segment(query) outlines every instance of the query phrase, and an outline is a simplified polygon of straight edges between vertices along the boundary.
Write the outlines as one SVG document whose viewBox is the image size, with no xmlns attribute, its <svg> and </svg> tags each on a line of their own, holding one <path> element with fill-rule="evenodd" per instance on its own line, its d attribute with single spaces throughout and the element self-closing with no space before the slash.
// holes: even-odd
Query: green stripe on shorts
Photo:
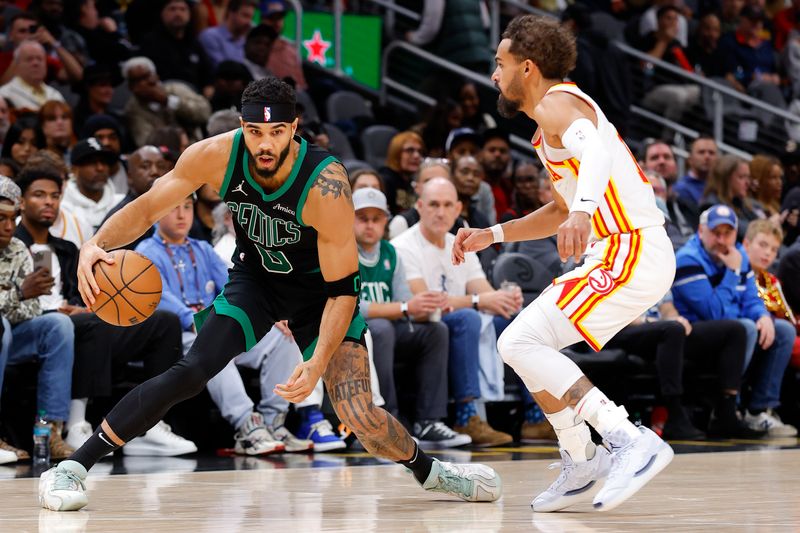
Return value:
<svg viewBox="0 0 800 533">
<path fill-rule="evenodd" d="M 222 291 L 215 299 L 212 304 L 217 314 L 227 316 L 237 321 L 242 329 L 245 337 L 246 348 L 245 351 L 252 349 L 258 342 L 251 322 L 248 316 L 244 310 L 228 302 Z M 194 315 L 194 321 L 196 329 L 199 332 L 206 320 L 211 308 L 211 306 L 199 312 Z"/>
</svg>

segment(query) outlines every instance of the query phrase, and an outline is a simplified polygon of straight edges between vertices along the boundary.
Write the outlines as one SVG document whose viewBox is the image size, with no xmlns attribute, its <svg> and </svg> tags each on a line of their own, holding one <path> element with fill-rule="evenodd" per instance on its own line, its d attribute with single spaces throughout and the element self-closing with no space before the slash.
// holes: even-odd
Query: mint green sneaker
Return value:
<svg viewBox="0 0 800 533">
<path fill-rule="evenodd" d="M 425 490 L 446 493 L 460 498 L 466 501 L 474 502 L 495 501 L 502 496 L 502 482 L 497 473 L 490 467 L 480 464 L 456 464 L 434 460 L 431 471 L 426 481 L 421 485 Z"/>
<path fill-rule="evenodd" d="M 86 470 L 79 462 L 67 460 L 48 470 L 41 475 L 38 489 L 39 501 L 43 508 L 55 511 L 73 511 L 81 509 L 88 504 L 88 498 L 85 492 L 85 481 L 87 474 Z"/>
</svg>

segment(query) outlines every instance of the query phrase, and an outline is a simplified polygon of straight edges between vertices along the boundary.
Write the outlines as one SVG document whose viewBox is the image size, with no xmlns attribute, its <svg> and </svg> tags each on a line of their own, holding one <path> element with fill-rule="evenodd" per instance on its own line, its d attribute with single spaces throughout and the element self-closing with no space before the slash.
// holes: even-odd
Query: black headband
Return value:
<svg viewBox="0 0 800 533">
<path fill-rule="evenodd" d="M 294 104 L 282 103 L 250 102 L 242 105 L 242 118 L 245 122 L 262 123 L 286 123 L 293 122 L 296 117 L 296 110 Z"/>
</svg>

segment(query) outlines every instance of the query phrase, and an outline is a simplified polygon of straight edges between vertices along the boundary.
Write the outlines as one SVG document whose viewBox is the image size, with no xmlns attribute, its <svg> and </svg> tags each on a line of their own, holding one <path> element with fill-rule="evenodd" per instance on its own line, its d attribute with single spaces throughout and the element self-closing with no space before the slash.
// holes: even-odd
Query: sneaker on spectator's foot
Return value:
<svg viewBox="0 0 800 533">
<path fill-rule="evenodd" d="M 502 483 L 500 478 L 492 468 L 479 464 L 455 464 L 441 461 L 434 459 L 430 474 L 422 486 L 425 490 L 449 494 L 460 498 L 466 501 L 475 502 L 494 501 L 500 498 L 502 494 Z"/>
<path fill-rule="evenodd" d="M 175 456 L 197 452 L 197 446 L 192 442 L 172 432 L 171 427 L 163 421 L 159 421 L 154 427 L 149 430 L 142 436 L 133 439 L 122 447 L 123 454 L 130 456 Z"/>
<path fill-rule="evenodd" d="M 456 432 L 469 435 L 472 440 L 472 445 L 478 447 L 488 447 L 511 443 L 513 440 L 512 436 L 506 433 L 494 430 L 488 423 L 480 419 L 478 415 L 472 415 L 465 426 L 456 426 L 453 428 Z"/>
<path fill-rule="evenodd" d="M 415 423 L 413 427 L 414 437 L 416 437 L 419 447 L 423 449 L 438 448 L 448 448 L 462 446 L 469 444 L 473 441 L 470 436 L 465 434 L 457 433 L 440 421 L 434 420 L 428 420 Z"/>
<path fill-rule="evenodd" d="M 234 452 L 241 455 L 262 455 L 284 451 L 284 444 L 275 439 L 264 423 L 263 416 L 257 412 L 253 412 L 238 429 L 234 436 L 235 442 Z"/>
<path fill-rule="evenodd" d="M 528 443 L 533 441 L 550 440 L 554 441 L 557 440 L 557 436 L 551 424 L 546 419 L 536 423 L 526 422 L 522 423 L 520 438 L 521 443 Z"/>
<path fill-rule="evenodd" d="M 40 476 L 38 492 L 40 505 L 44 508 L 56 511 L 71 511 L 78 510 L 87 505 L 88 499 L 86 494 L 84 481 L 87 475 L 86 469 L 79 463 L 75 461 L 67 460 L 48 470 Z"/>
<path fill-rule="evenodd" d="M 708 436 L 712 438 L 758 439 L 764 437 L 768 434 L 765 428 L 751 429 L 741 418 L 738 412 L 734 409 L 728 412 L 719 412 L 715 409 L 711 414 L 707 431 Z"/>
<path fill-rule="evenodd" d="M 285 452 L 304 452 L 314 450 L 314 441 L 306 439 L 301 439 L 292 434 L 286 427 L 282 425 L 270 431 L 277 441 L 283 443 Z"/>
<path fill-rule="evenodd" d="M 66 443 L 62 437 L 63 426 L 63 422 L 50 421 L 49 424 L 51 431 L 49 441 L 50 453 L 51 459 L 56 460 L 65 459 L 71 456 L 75 452 L 74 448 Z"/>
<path fill-rule="evenodd" d="M 648 428 L 638 426 L 640 434 L 636 437 L 631 437 L 622 430 L 617 430 L 607 440 L 611 448 L 611 466 L 605 483 L 593 500 L 595 509 L 602 511 L 610 511 L 631 497 L 670 463 L 674 455 L 672 448 Z"/>
<path fill-rule="evenodd" d="M 92 436 L 93 432 L 91 425 L 87 421 L 84 421 L 73 424 L 68 428 L 66 438 L 66 443 L 74 449 L 78 449 Z"/>
<path fill-rule="evenodd" d="M 335 434 L 330 423 L 318 409 L 307 409 L 303 413 L 303 419 L 298 429 L 298 436 L 302 439 L 307 439 L 313 441 L 314 445 L 314 451 L 323 452 L 341 449 L 347 447 L 345 441 Z"/>
<path fill-rule="evenodd" d="M 769 437 L 795 437 L 798 433 L 797 429 L 791 425 L 783 423 L 778 415 L 770 409 L 768 409 L 756 415 L 752 415 L 746 410 L 744 420 L 748 427 L 755 430 L 766 431 Z"/>
<path fill-rule="evenodd" d="M 0 450 L 0 464 L 12 463 L 18 461 L 17 455 L 13 452 L 1 449 Z"/>
<path fill-rule="evenodd" d="M 554 512 L 578 503 L 591 501 L 601 487 L 600 482 L 606 477 L 611 466 L 611 455 L 605 447 L 597 445 L 595 454 L 593 458 L 585 462 L 575 463 L 567 451 L 560 449 L 562 459 L 561 463 L 552 463 L 549 468 L 561 467 L 561 472 L 557 479 L 544 491 L 534 498 L 530 505 L 535 512 Z"/>
<path fill-rule="evenodd" d="M 13 453 L 18 461 L 26 460 L 30 459 L 30 455 L 27 451 L 17 448 L 0 439 L 0 451 Z M 11 460 L 7 462 L 12 462 Z"/>
<path fill-rule="evenodd" d="M 683 407 L 669 411 L 661 436 L 666 440 L 700 440 L 705 438 L 707 434 L 694 426 L 691 422 L 688 415 Z"/>
</svg>

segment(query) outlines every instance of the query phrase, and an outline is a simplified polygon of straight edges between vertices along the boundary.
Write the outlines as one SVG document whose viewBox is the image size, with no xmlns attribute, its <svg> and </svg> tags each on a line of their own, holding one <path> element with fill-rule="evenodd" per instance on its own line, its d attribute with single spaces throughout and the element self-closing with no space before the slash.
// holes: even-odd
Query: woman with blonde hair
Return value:
<svg viewBox="0 0 800 533">
<path fill-rule="evenodd" d="M 737 241 L 741 241 L 744 236 L 749 222 L 753 220 L 767 218 L 765 213 L 758 201 L 751 197 L 749 193 L 751 180 L 750 166 L 744 159 L 733 155 L 724 155 L 716 161 L 708 176 L 701 206 L 701 211 L 717 204 L 723 204 L 729 206 L 736 212 L 739 222 Z"/>
<path fill-rule="evenodd" d="M 422 138 L 419 134 L 411 131 L 405 131 L 397 134 L 391 139 L 387 152 L 386 165 L 378 171 L 383 178 L 389 207 L 393 214 L 400 212 L 413 206 L 416 199 L 413 188 L 413 179 L 418 171 L 426 152 L 426 148 Z"/>
</svg>

